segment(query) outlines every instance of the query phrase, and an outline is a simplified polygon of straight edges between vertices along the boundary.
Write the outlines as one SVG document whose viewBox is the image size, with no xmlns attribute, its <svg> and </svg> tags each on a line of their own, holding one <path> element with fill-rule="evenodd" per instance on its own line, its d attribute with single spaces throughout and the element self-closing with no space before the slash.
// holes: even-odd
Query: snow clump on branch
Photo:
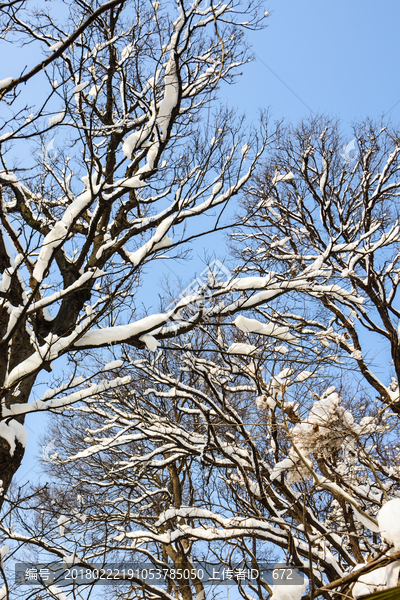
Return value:
<svg viewBox="0 0 400 600">
<path fill-rule="evenodd" d="M 387 542 L 393 545 L 396 551 L 400 551 L 400 498 L 395 498 L 383 505 L 378 514 L 378 522 L 381 535 Z"/>
<path fill-rule="evenodd" d="M 289 432 L 293 444 L 289 451 L 289 457 L 276 464 L 270 477 L 274 479 L 281 475 L 283 471 L 289 470 L 288 478 L 291 483 L 299 482 L 306 478 L 310 478 L 311 456 L 318 457 L 326 457 L 343 447 L 344 443 L 351 448 L 354 434 L 366 433 L 371 429 L 362 421 L 360 425 L 354 422 L 354 418 L 350 412 L 340 405 L 341 398 L 334 387 L 329 387 L 314 403 L 306 419 L 296 424 Z M 283 371 L 274 380 L 282 380 Z M 266 403 L 271 407 L 271 402 Z M 376 423 L 371 426 L 376 427 Z"/>
</svg>

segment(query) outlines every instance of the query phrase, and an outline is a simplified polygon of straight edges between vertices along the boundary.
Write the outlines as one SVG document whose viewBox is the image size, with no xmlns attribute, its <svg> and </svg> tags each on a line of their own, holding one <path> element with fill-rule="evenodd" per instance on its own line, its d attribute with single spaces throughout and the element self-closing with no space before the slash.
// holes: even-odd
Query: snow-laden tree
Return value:
<svg viewBox="0 0 400 600">
<path fill-rule="evenodd" d="M 169 337 L 192 327 L 196 317 L 184 324 L 161 328 L 170 322 L 175 310 L 140 318 L 134 302 L 135 293 L 144 286 L 143 266 L 160 256 L 175 257 L 185 241 L 217 226 L 219 213 L 247 181 L 262 150 L 264 135 L 249 134 L 245 143 L 240 123 L 229 110 L 208 111 L 209 122 L 201 121 L 223 80 L 230 83 L 248 57 L 241 30 L 259 26 L 263 19 L 254 3 L 241 7 L 234 1 L 161 3 L 142 1 L 114 0 L 101 4 L 82 0 L 48 3 L 31 13 L 29 3 L 23 0 L 0 4 L 3 49 L 21 47 L 16 58 L 35 65 L 18 73 L 7 73 L 4 61 L 1 80 L 0 169 L 1 221 L 0 248 L 0 377 L 1 399 L 0 443 L 0 479 L 6 491 L 23 455 L 26 436 L 23 424 L 27 412 L 59 408 L 123 382 L 119 379 L 92 384 L 83 378 L 64 379 L 57 370 L 58 384 L 43 394 L 32 395 L 33 384 L 47 380 L 53 361 L 77 351 L 125 342 L 139 348 L 157 346 L 157 338 Z M 199 222 L 199 216 L 212 212 L 216 220 Z"/>
<path fill-rule="evenodd" d="M 400 556 L 399 506 L 394 506 L 391 528 L 375 518 L 385 501 L 395 498 L 400 504 L 398 433 L 397 416 L 373 402 L 373 396 L 331 365 L 329 351 L 320 343 L 319 359 L 311 363 L 308 346 L 299 340 L 302 351 L 287 351 L 288 335 L 282 329 L 265 336 L 254 334 L 246 339 L 228 322 L 221 322 L 173 342 L 176 349 L 159 352 L 156 358 L 143 351 L 139 360 L 136 352 L 128 369 L 133 383 L 105 393 L 65 412 L 65 420 L 57 417 L 48 436 L 56 440 L 59 451 L 47 465 L 55 483 L 44 490 L 37 489 L 32 503 L 20 501 L 21 513 L 14 507 L 1 532 L 10 545 L 17 544 L 55 559 L 73 560 L 87 569 L 93 564 L 124 563 L 192 571 L 200 557 L 233 568 L 242 560 L 250 568 L 261 568 L 273 558 L 303 566 L 317 597 L 328 584 L 334 592 L 345 593 L 359 575 L 353 569 L 368 559 L 360 581 L 358 595 L 388 584 L 396 585 L 400 564 L 392 561 Z M 147 580 L 146 593 L 157 598 L 178 597 L 186 600 L 204 592 L 206 598 L 222 592 L 223 585 L 213 589 L 194 578 L 169 581 L 169 588 Z M 305 588 L 272 585 L 270 572 L 268 580 L 238 587 L 244 599 L 265 598 L 271 591 L 277 599 L 290 592 L 299 599 Z M 119 588 L 120 598 L 133 598 L 142 595 L 142 582 L 136 580 Z M 395 555 L 378 536 L 379 530 L 394 545 Z"/>
<path fill-rule="evenodd" d="M 157 564 L 181 555 L 191 561 L 198 548 L 228 562 L 244 556 L 251 565 L 263 560 L 265 547 L 278 549 L 287 560 L 303 565 L 312 587 L 309 598 L 362 594 L 397 584 L 400 553 L 400 492 L 398 286 L 400 235 L 398 223 L 399 135 L 389 128 L 366 123 L 355 128 L 352 155 L 336 124 L 319 120 L 285 132 L 247 197 L 243 228 L 235 233 L 233 245 L 241 260 L 238 270 L 247 272 L 214 287 L 201 329 L 163 345 L 157 355 L 141 351 L 140 359 L 126 347 L 126 369 L 114 375 L 131 374 L 131 383 L 124 388 L 106 391 L 69 410 L 79 429 L 59 424 L 60 452 L 51 468 L 58 483 L 53 493 L 43 493 L 39 514 L 43 525 L 27 532 L 4 524 L 3 535 L 25 546 L 27 542 L 61 557 L 75 555 L 85 564 L 110 556 L 143 557 Z M 252 588 L 240 589 L 244 597 L 264 597 L 269 589 L 260 582 Z M 289 597 L 290 590 L 277 586 L 272 590 L 276 600 Z M 181 323 L 186 323 L 196 311 L 181 312 Z M 294 600 L 304 591 L 292 589 Z M 164 590 L 150 592 L 162 598 Z M 245 309 L 252 312 L 230 316 Z"/>
<path fill-rule="evenodd" d="M 384 405 L 400 416 L 398 383 L 400 378 L 400 346 L 399 329 L 400 309 L 398 293 L 400 266 L 399 240 L 400 148 L 399 133 L 388 125 L 377 125 L 368 121 L 355 126 L 352 141 L 346 144 L 336 123 L 317 119 L 295 129 L 281 132 L 277 150 L 271 155 L 246 200 L 245 226 L 234 235 L 236 249 L 245 263 L 244 268 L 258 277 L 241 279 L 241 288 L 253 294 L 276 286 L 278 294 L 289 294 L 294 300 L 291 313 L 281 311 L 273 304 L 259 309 L 260 323 L 236 322 L 241 331 L 257 331 L 261 334 L 275 322 L 287 326 L 294 334 L 321 341 L 327 348 L 344 353 L 355 372 L 354 378 L 364 382 Z M 376 352 L 377 347 L 383 348 L 385 370 L 380 367 Z M 312 278 L 299 283 L 306 273 Z"/>
<path fill-rule="evenodd" d="M 29 511 L 31 522 L 14 510 L 2 529 L 2 535 L 31 548 L 44 550 L 59 559 L 74 555 L 85 566 L 119 560 L 146 566 L 152 564 L 157 568 L 173 567 L 191 571 L 199 558 L 233 567 L 245 559 L 252 567 L 272 559 L 271 552 L 264 545 L 267 539 L 241 522 L 247 513 L 252 527 L 264 520 L 262 506 L 251 512 L 258 499 L 247 499 L 241 478 L 244 473 L 252 494 L 258 494 L 256 474 L 248 470 L 256 458 L 262 471 L 262 455 L 269 444 L 265 419 L 254 400 L 254 392 L 261 384 L 262 370 L 272 359 L 271 349 L 260 347 L 256 363 L 245 355 L 250 349 L 244 344 L 226 342 L 233 334 L 224 332 L 222 327 L 207 327 L 160 353 L 154 359 L 145 352 L 132 356 L 131 364 L 120 375 L 130 372 L 132 383 L 64 412 L 67 420 L 57 418 L 47 436 L 56 441 L 58 451 L 47 464 L 55 484 L 44 490 L 37 490 Z M 204 592 L 207 598 L 221 590 L 206 586 L 194 578 L 191 583 L 186 580 L 171 580 L 167 589 L 149 581 L 145 591 L 163 599 L 168 593 L 187 600 Z M 135 581 L 131 589 L 125 585 L 123 598 L 141 595 L 141 583 Z M 260 580 L 251 593 L 263 599 L 271 588 Z M 179 515 L 168 513 L 171 509 L 184 511 Z"/>
</svg>

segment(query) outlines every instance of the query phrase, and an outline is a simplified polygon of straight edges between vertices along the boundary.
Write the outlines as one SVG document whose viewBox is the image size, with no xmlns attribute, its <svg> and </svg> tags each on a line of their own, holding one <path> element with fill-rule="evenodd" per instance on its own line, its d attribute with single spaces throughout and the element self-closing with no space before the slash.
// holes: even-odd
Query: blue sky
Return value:
<svg viewBox="0 0 400 600">
<path fill-rule="evenodd" d="M 398 76 L 398 62 L 400 54 L 400 3 L 395 0 L 386 0 L 378 4 L 369 0 L 337 0 L 333 2 L 310 0 L 299 2 L 292 0 L 270 0 L 266 6 L 270 13 L 267 30 L 247 36 L 257 56 L 256 61 L 245 68 L 242 80 L 230 96 L 230 100 L 240 108 L 246 109 L 246 113 L 256 113 L 258 108 L 271 107 L 274 116 L 296 121 L 309 114 L 309 110 L 339 117 L 346 124 L 354 119 L 368 116 L 377 117 L 389 110 L 400 100 L 400 88 Z M 398 121 L 400 114 L 400 102 L 391 113 L 392 119 Z M 287 89 L 278 77 L 292 90 Z"/>
<path fill-rule="evenodd" d="M 248 32 L 247 38 L 253 47 L 257 59 L 243 68 L 243 75 L 234 86 L 222 86 L 220 100 L 244 113 L 250 121 L 257 119 L 258 110 L 270 108 L 273 118 L 296 122 L 310 114 L 310 109 L 316 113 L 335 116 L 342 120 L 344 131 L 350 130 L 350 121 L 368 116 L 376 118 L 389 111 L 393 122 L 400 122 L 400 87 L 398 77 L 398 64 L 400 53 L 400 2 L 396 0 L 385 0 L 378 5 L 370 0 L 337 0 L 333 2 L 310 0 L 299 2 L 292 0 L 270 0 L 264 7 L 269 11 L 268 26 L 263 32 Z M 162 260 L 151 283 L 140 296 L 141 301 L 156 310 L 156 297 L 163 287 L 157 283 L 165 272 L 179 274 L 184 278 L 184 283 L 189 284 L 196 270 L 201 271 L 204 267 L 196 257 L 203 254 L 203 249 L 217 250 L 217 256 L 223 253 L 222 239 L 207 237 L 197 243 L 193 250 L 193 262 L 185 264 L 168 263 L 168 269 Z M 16 480 L 25 480 L 35 474 L 32 470 L 37 464 L 34 457 L 38 449 L 37 434 L 43 430 L 45 415 L 27 417 L 28 435 L 27 454 Z M 0 79 L 11 74 L 15 76 L 25 64 L 21 56 L 31 55 L 23 51 L 7 56 L 7 73 L 1 68 Z"/>
</svg>

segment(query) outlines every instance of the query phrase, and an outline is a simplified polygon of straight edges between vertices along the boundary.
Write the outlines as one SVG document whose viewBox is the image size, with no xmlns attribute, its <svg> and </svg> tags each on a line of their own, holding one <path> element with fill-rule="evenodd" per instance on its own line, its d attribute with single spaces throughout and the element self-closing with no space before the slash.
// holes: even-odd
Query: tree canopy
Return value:
<svg viewBox="0 0 400 600">
<path fill-rule="evenodd" d="M 215 109 L 219 86 L 233 81 L 250 57 L 243 31 L 262 27 L 264 11 L 255 3 L 177 1 L 175 5 L 123 0 L 100 3 L 64 2 L 31 10 L 22 0 L 0 5 L 2 43 L 22 44 L 38 61 L 23 72 L 0 82 L 2 117 L 0 133 L 0 324 L 1 366 L 0 472 L 2 514 L 0 571 L 4 581 L 0 599 L 53 597 L 59 600 L 96 597 L 101 570 L 112 564 L 148 564 L 163 582 L 118 571 L 117 583 L 106 590 L 108 599 L 201 600 L 225 594 L 198 575 L 198 561 L 225 566 L 243 599 L 306 600 L 360 596 L 398 586 L 400 567 L 400 448 L 399 431 L 400 321 L 399 132 L 390 124 L 365 120 L 354 125 L 352 142 L 347 145 L 338 121 L 318 116 L 294 126 L 268 123 L 264 115 L 255 130 L 228 108 Z M 137 297 L 152 285 L 145 268 L 153 262 L 185 257 L 190 241 L 213 232 L 222 248 L 221 230 L 227 232 L 227 257 L 213 262 L 181 292 L 163 295 L 158 313 L 139 309 Z M 39 410 L 53 413 L 41 456 L 50 481 L 19 488 L 11 482 L 20 465 L 26 444 L 25 418 Z M 12 582 L 9 569 L 14 560 L 62 564 L 64 573 L 78 566 L 96 575 L 86 584 L 40 576 L 35 589 Z M 265 563 L 294 565 L 303 580 L 279 580 L 278 566 L 262 576 Z M 247 583 L 236 572 L 241 565 L 258 573 Z M 228 223 L 223 216 L 237 196 L 236 215 Z"/>
<path fill-rule="evenodd" d="M 2 80 L 1 168 L 0 311 L 2 420 L 0 474 L 5 492 L 22 458 L 25 441 L 23 419 L 29 412 L 64 406 L 97 391 L 122 382 L 103 382 L 99 387 L 81 386 L 81 380 L 64 381 L 43 398 L 32 398 L 33 385 L 51 368 L 53 361 L 78 351 L 126 342 L 140 348 L 160 340 L 191 328 L 193 323 L 168 328 L 177 306 L 164 313 L 144 316 L 135 309 L 135 293 L 144 286 L 143 265 L 162 256 L 174 257 L 189 238 L 207 232 L 199 217 L 214 211 L 213 229 L 227 202 L 242 189 L 252 173 L 266 140 L 265 128 L 249 133 L 244 145 L 243 128 L 228 109 L 220 111 L 211 123 L 204 122 L 202 108 L 209 104 L 222 81 L 230 82 L 249 56 L 242 40 L 242 28 L 259 26 L 257 5 L 248 4 L 245 24 L 234 3 L 177 3 L 176 7 L 122 0 L 104 3 L 59 2 L 60 17 L 51 6 L 31 12 L 27 2 L 13 2 L 1 7 L 4 40 L 43 52 L 46 58 L 21 76 Z M 124 314 L 120 325 L 114 324 L 117 309 Z M 197 224 L 186 233 L 185 224 L 195 219 Z M 56 133 L 63 140 L 53 147 Z"/>
</svg>

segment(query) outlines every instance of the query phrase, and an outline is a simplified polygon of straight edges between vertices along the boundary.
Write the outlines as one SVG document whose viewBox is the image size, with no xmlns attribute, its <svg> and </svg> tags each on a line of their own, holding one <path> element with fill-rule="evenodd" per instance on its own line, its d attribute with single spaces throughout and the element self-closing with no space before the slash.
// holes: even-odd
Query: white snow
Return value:
<svg viewBox="0 0 400 600">
<path fill-rule="evenodd" d="M 72 285 L 49 296 L 43 298 L 37 302 L 32 304 L 29 310 L 28 309 L 28 314 L 35 313 L 37 310 L 55 302 L 61 298 L 65 295 L 70 293 L 72 290 L 77 289 L 85 284 L 89 280 L 104 276 L 106 273 L 97 268 L 93 271 L 88 271 L 76 280 Z M 42 285 L 41 288 L 43 289 L 47 289 L 47 285 Z"/>
<path fill-rule="evenodd" d="M 352 594 L 354 598 L 368 594 L 385 589 L 386 585 L 386 568 L 384 567 L 371 572 L 367 574 L 363 574 L 354 586 Z M 365 566 L 365 563 L 360 565 L 356 565 L 355 569 Z"/>
<path fill-rule="evenodd" d="M 12 271 L 11 269 L 10 271 L 6 268 L 3 273 L 0 283 L 0 292 L 7 292 L 11 283 L 11 279 Z"/>
<path fill-rule="evenodd" d="M 354 420 L 351 414 L 340 405 L 340 398 L 334 387 L 329 387 L 314 403 L 308 415 L 290 430 L 290 435 L 293 442 L 287 457 L 276 464 L 271 475 L 272 480 L 278 477 L 287 470 L 288 482 L 294 482 L 299 481 L 311 475 L 320 486 L 339 494 L 353 505 L 356 518 L 366 527 L 377 533 L 378 529 L 377 522 L 360 508 L 351 496 L 336 484 L 323 478 L 317 477 L 313 471 L 311 459 L 316 453 L 329 454 L 332 450 L 341 446 L 347 429 L 354 429 Z M 269 393 L 275 398 L 290 383 L 291 369 L 284 369 L 281 373 L 270 378 Z M 314 376 L 309 371 L 302 371 L 296 379 L 304 380 Z"/>
<path fill-rule="evenodd" d="M 271 396 L 268 396 L 265 401 L 268 408 L 269 408 L 272 410 L 276 407 L 277 403 Z"/>
<path fill-rule="evenodd" d="M 172 223 L 172 219 L 169 217 L 157 227 L 156 231 L 152 237 L 136 251 L 129 253 L 129 260 L 135 265 L 139 264 L 150 252 L 171 246 L 174 240 L 165 235 Z"/>
<path fill-rule="evenodd" d="M 161 101 L 159 106 L 157 122 L 160 128 L 162 139 L 165 139 L 167 132 L 168 126 L 172 117 L 172 111 L 178 103 L 179 99 L 179 82 L 178 75 L 176 71 L 175 56 L 173 51 L 168 61 L 165 71 L 165 87 L 163 100 Z"/>
<path fill-rule="evenodd" d="M 6 140 L 8 138 L 13 135 L 14 132 L 12 130 L 11 132 L 7 132 L 1 135 L 0 137 L 0 141 Z"/>
<path fill-rule="evenodd" d="M 68 556 L 64 556 L 63 559 L 63 569 L 67 569 L 71 567 L 76 564 L 80 563 L 79 557 L 77 556 L 75 552 L 72 552 L 72 554 Z"/>
<path fill-rule="evenodd" d="M 89 91 L 88 94 L 94 98 L 96 97 L 98 93 L 99 87 L 95 85 L 93 85 Z"/>
<path fill-rule="evenodd" d="M 18 180 L 17 176 L 13 173 L 7 172 L 3 170 L 0 170 L 1 178 L 4 180 L 17 183 L 18 181 Z"/>
<path fill-rule="evenodd" d="M 170 247 L 173 243 L 173 239 L 167 236 L 165 236 L 160 242 L 156 243 L 153 247 L 153 251 L 155 250 L 159 250 L 161 249 Z"/>
<path fill-rule="evenodd" d="M 46 236 L 43 241 L 41 249 L 33 273 L 33 277 L 39 282 L 41 282 L 53 254 L 54 249 L 63 243 L 68 234 L 68 230 L 77 216 L 82 211 L 89 205 L 92 200 L 91 190 L 88 189 L 78 196 L 66 210 L 62 219 L 54 224 L 53 228 Z M 95 195 L 100 187 L 100 186 L 93 185 L 93 191 Z"/>
<path fill-rule="evenodd" d="M 389 501 L 383 505 L 378 514 L 377 518 L 381 535 L 383 536 L 388 543 L 393 544 L 396 551 L 400 551 L 400 499 L 396 498 Z"/>
<path fill-rule="evenodd" d="M 139 340 L 145 343 L 147 348 L 151 351 L 154 352 L 156 351 L 159 344 L 159 341 L 151 335 L 147 334 L 140 336 Z"/>
<path fill-rule="evenodd" d="M 146 316 L 135 322 L 124 326 L 106 327 L 102 329 L 91 330 L 83 335 L 80 339 L 75 342 L 75 347 L 105 345 L 109 343 L 115 343 L 123 341 L 133 336 L 145 335 L 146 330 L 154 334 L 158 333 L 156 329 L 163 325 L 166 320 L 167 315 L 163 313 Z"/>
<path fill-rule="evenodd" d="M 305 370 L 298 374 L 296 378 L 299 381 L 303 381 L 311 377 L 312 375 L 312 373 L 308 371 Z"/>
<path fill-rule="evenodd" d="M 65 117 L 66 113 L 66 111 L 64 110 L 62 111 L 56 115 L 49 118 L 49 127 L 52 127 L 62 122 Z"/>
<path fill-rule="evenodd" d="M 143 180 L 138 176 L 135 176 L 130 178 L 117 181 L 115 185 L 116 186 L 125 187 L 133 189 L 138 189 L 146 186 L 146 182 Z"/>
<path fill-rule="evenodd" d="M 121 60 L 124 61 L 129 57 L 132 52 L 134 48 L 134 44 L 132 43 L 131 43 L 126 46 L 125 46 L 121 52 Z"/>
<path fill-rule="evenodd" d="M 131 133 L 125 140 L 123 144 L 122 150 L 125 156 L 130 160 L 135 150 L 148 140 L 152 131 L 158 126 L 159 134 L 161 140 L 165 140 L 172 117 L 172 113 L 179 103 L 179 90 L 180 86 L 175 61 L 175 53 L 172 51 L 165 67 L 164 86 L 164 94 L 162 100 L 155 106 L 152 109 L 147 122 L 141 130 Z M 152 144 L 148 150 L 146 164 L 140 169 L 138 173 L 144 173 L 152 170 L 154 166 L 154 162 L 159 150 L 159 141 Z M 147 83 L 148 87 L 153 87 L 159 78 L 161 73 L 161 68 L 153 78 L 149 79 Z M 176 29 L 180 29 L 181 25 L 177 22 L 175 22 Z M 132 183 L 134 186 L 136 178 L 134 176 Z M 174 43 L 171 39 L 171 49 Z M 177 31 L 173 37 L 173 39 L 177 36 Z"/>
<path fill-rule="evenodd" d="M 276 464 L 272 472 L 270 477 L 271 481 L 277 478 L 284 472 L 287 470 L 291 469 L 294 467 L 295 463 L 291 458 L 286 458 Z"/>
<path fill-rule="evenodd" d="M 65 524 L 70 522 L 70 518 L 67 517 L 61 514 L 57 521 L 57 523 L 60 527 L 59 526 L 61 536 L 64 536 L 65 530 Z"/>
<path fill-rule="evenodd" d="M 53 249 L 63 242 L 68 232 L 66 225 L 62 221 L 58 221 L 54 226 L 51 232 L 45 236 L 34 270 L 33 276 L 38 282 L 42 281 L 43 276 L 53 253 Z"/>
<path fill-rule="evenodd" d="M 272 185 L 274 185 L 279 182 L 289 181 L 293 179 L 294 177 L 293 173 L 291 172 L 290 172 L 286 174 L 282 174 L 278 171 L 276 171 L 275 175 L 272 181 Z"/>
<path fill-rule="evenodd" d="M 85 89 L 90 83 L 89 81 L 85 81 L 75 86 L 75 87 L 73 90 L 73 94 L 78 93 Z"/>
<path fill-rule="evenodd" d="M 315 402 L 307 419 L 307 422 L 311 424 L 317 424 L 320 426 L 321 432 L 325 433 L 329 435 L 331 425 L 336 408 L 340 405 L 340 399 L 337 393 L 329 388 L 320 399 Z M 327 429 L 323 426 L 327 426 Z"/>
<path fill-rule="evenodd" d="M 49 51 L 53 52 L 57 50 L 61 47 L 64 42 L 62 40 L 57 42 L 48 48 Z"/>
<path fill-rule="evenodd" d="M 307 587 L 308 583 L 308 579 L 304 576 L 304 583 L 300 585 L 295 585 L 291 584 L 287 585 L 281 584 L 276 584 L 272 586 L 271 585 L 273 593 L 272 598 L 275 600 L 300 600 L 304 593 Z"/>
<path fill-rule="evenodd" d="M 131 376 L 126 376 L 122 378 L 118 377 L 110 381 L 104 380 L 99 384 L 92 384 L 88 387 L 60 398 L 55 398 L 56 392 L 52 395 L 54 396 L 46 402 L 39 400 L 26 404 L 13 404 L 10 409 L 4 409 L 7 415 L 27 414 L 27 413 L 47 410 L 50 408 L 58 408 L 68 406 L 86 398 L 90 398 L 97 394 L 100 394 L 107 390 L 116 388 L 120 386 L 125 385 L 131 381 Z"/>
<path fill-rule="evenodd" d="M 352 593 L 354 598 L 356 598 L 392 587 L 397 586 L 400 569 L 400 562 L 394 562 L 386 567 L 383 567 L 366 574 L 362 574 L 354 586 Z M 360 564 L 355 566 L 355 570 L 359 569 L 365 566 L 365 564 Z"/>
<path fill-rule="evenodd" d="M 125 140 L 122 147 L 123 154 L 128 158 L 130 159 L 134 150 L 135 150 L 137 145 L 140 141 L 140 138 L 142 133 L 141 131 L 137 132 L 137 131 L 128 136 Z M 121 182 L 117 182 L 118 185 Z"/>
<path fill-rule="evenodd" d="M 356 517 L 364 526 L 365 527 L 376 533 L 379 533 L 379 526 L 376 525 L 372 520 L 367 518 L 353 505 L 353 509 Z"/>
<path fill-rule="evenodd" d="M 237 290 L 258 289 L 262 289 L 269 285 L 275 274 L 271 272 L 267 276 L 263 277 L 248 277 L 236 278 L 231 281 L 230 289 Z M 277 290 L 271 291 L 271 297 L 280 292 Z"/>
<path fill-rule="evenodd" d="M 65 593 L 59 588 L 55 586 L 51 585 L 50 586 L 46 586 L 49 591 L 52 595 L 52 596 L 58 600 L 69 600 Z"/>
<path fill-rule="evenodd" d="M 264 324 L 254 319 L 251 319 L 240 315 L 235 319 L 234 323 L 242 332 L 253 332 L 262 335 L 266 335 L 294 343 L 297 343 L 296 337 L 289 333 L 289 327 L 279 327 L 273 323 Z"/>
<path fill-rule="evenodd" d="M 275 351 L 279 353 L 284 354 L 288 353 L 289 351 L 287 347 L 283 345 L 281 345 L 276 347 L 275 346 Z"/>
<path fill-rule="evenodd" d="M 13 80 L 13 78 L 11 77 L 9 77 L 2 80 L 0 80 L 0 89 L 2 89 L 8 86 Z"/>
<path fill-rule="evenodd" d="M 0 422 L 0 437 L 4 439 L 9 443 L 10 447 L 10 455 L 13 457 L 16 445 L 14 441 L 18 440 L 24 448 L 26 445 L 27 437 L 27 433 L 25 427 L 21 424 L 13 419 L 8 422 L 8 425 L 5 421 Z"/>
<path fill-rule="evenodd" d="M 7 545 L 5 545 L 0 548 L 0 566 L 2 570 L 4 570 L 4 566 L 3 559 L 9 552 L 10 551 L 10 547 Z M 0 596 L 1 599 L 1 595 Z M 1 591 L 0 593 L 1 594 Z"/>
<path fill-rule="evenodd" d="M 223 185 L 222 181 L 218 181 L 214 186 L 212 190 L 212 194 L 214 195 L 218 194 L 221 189 L 223 186 Z"/>
<path fill-rule="evenodd" d="M 227 352 L 233 354 L 248 355 L 253 353 L 258 349 L 253 345 L 242 343 L 234 343 L 228 348 Z"/>
<path fill-rule="evenodd" d="M 123 365 L 123 361 L 121 360 L 115 360 L 111 362 L 106 364 L 104 368 L 104 372 L 105 371 L 111 370 L 119 368 Z"/>
<path fill-rule="evenodd" d="M 242 148 L 241 151 L 243 159 L 245 159 L 247 155 L 249 150 L 250 150 L 250 146 L 246 143 Z"/>
</svg>

